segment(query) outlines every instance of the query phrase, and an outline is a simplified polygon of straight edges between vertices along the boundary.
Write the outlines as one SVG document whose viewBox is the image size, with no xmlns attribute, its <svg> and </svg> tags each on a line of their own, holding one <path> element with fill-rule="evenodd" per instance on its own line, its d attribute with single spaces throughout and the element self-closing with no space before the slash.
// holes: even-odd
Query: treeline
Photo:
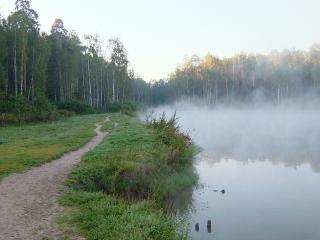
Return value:
<svg viewBox="0 0 320 240">
<path fill-rule="evenodd" d="M 77 101 L 97 109 L 107 109 L 114 105 L 118 105 L 125 102 L 137 102 L 158 104 L 171 102 L 182 97 L 203 99 L 209 104 L 216 104 L 220 102 L 241 101 L 251 100 L 258 95 L 276 103 L 288 98 L 296 97 L 310 92 L 319 93 L 320 83 L 320 45 L 315 45 L 308 51 L 286 50 L 280 52 L 274 51 L 267 55 L 257 54 L 239 54 L 235 56 L 226 58 L 219 58 L 210 54 L 201 59 L 195 55 L 185 60 L 168 79 L 147 83 L 135 75 L 134 71 L 129 69 L 129 63 L 126 50 L 122 42 L 118 38 L 110 39 L 106 45 L 97 35 L 85 35 L 83 44 L 76 32 L 67 30 L 61 19 L 56 19 L 53 24 L 50 33 L 41 32 L 37 12 L 30 7 L 31 0 L 16 0 L 15 9 L 6 19 L 0 16 L 0 113 L 7 112 L 20 106 L 20 109 L 27 109 L 24 104 L 29 103 L 34 107 L 48 109 L 48 102 L 61 106 L 70 106 L 70 102 Z M 108 52 L 104 49 L 108 45 Z"/>
<path fill-rule="evenodd" d="M 61 19 L 56 19 L 52 26 L 50 34 L 45 33 L 40 31 L 37 12 L 30 7 L 31 0 L 15 0 L 15 10 L 6 19 L 0 16 L 0 101 L 4 101 L 10 98 L 23 98 L 33 103 L 40 96 L 44 96 L 53 102 L 60 103 L 72 100 L 78 100 L 96 108 L 102 108 L 110 104 L 134 101 L 145 102 L 149 100 L 148 85 L 141 79 L 136 78 L 134 72 L 128 68 L 129 62 L 127 58 L 127 52 L 123 44 L 118 38 L 110 39 L 108 45 L 111 57 L 107 58 L 103 43 L 98 36 L 86 35 L 84 45 L 75 31 L 67 31 Z"/>
<path fill-rule="evenodd" d="M 153 83 L 151 90 L 152 102 L 158 104 L 172 101 L 182 97 L 191 99 L 196 98 L 204 99 L 209 104 L 216 104 L 220 102 L 245 101 L 253 101 L 259 97 L 277 103 L 281 102 L 284 99 L 299 97 L 311 92 L 315 94 L 319 94 L 320 86 L 320 45 L 314 45 L 307 51 L 290 50 L 274 51 L 267 55 L 258 54 L 256 55 L 243 53 L 227 58 L 219 58 L 213 55 L 209 54 L 203 58 L 194 55 L 184 61 L 167 80 L 158 81 Z"/>
</svg>

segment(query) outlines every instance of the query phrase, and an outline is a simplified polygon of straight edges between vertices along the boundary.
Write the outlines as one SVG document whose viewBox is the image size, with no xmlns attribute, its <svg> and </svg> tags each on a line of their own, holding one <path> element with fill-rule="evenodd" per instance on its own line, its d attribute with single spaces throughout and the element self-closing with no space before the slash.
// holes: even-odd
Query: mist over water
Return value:
<svg viewBox="0 0 320 240">
<path fill-rule="evenodd" d="M 202 150 L 196 157 L 195 166 L 200 178 L 200 189 L 186 190 L 185 194 L 179 192 L 176 202 L 176 209 L 187 218 L 190 225 L 190 235 L 192 239 L 251 240 L 299 240 L 303 239 L 314 240 L 320 239 L 320 231 L 318 225 L 320 221 L 320 194 L 318 190 L 320 179 L 320 113 L 317 101 L 288 102 L 277 105 L 263 103 L 247 105 L 222 105 L 213 107 L 207 106 L 200 101 L 193 104 L 189 102 L 181 101 L 171 105 L 162 106 L 152 109 L 157 115 L 165 112 L 168 117 L 175 112 L 179 118 L 179 122 L 182 129 L 189 132 L 193 140 Z M 206 222 L 211 218 L 213 225 L 212 232 L 208 233 L 206 229 Z M 195 223 L 200 225 L 199 231 L 195 231 Z M 225 194 L 215 191 L 225 189 Z"/>
<path fill-rule="evenodd" d="M 182 103 L 177 103 L 171 106 L 162 106 L 153 110 L 159 114 L 164 112 L 169 116 L 175 112 L 179 118 L 179 122 L 183 130 L 189 132 L 194 142 L 204 150 L 205 154 L 211 156 L 212 161 L 218 161 L 224 158 L 234 158 L 239 161 L 260 160 L 267 160 L 275 162 L 281 162 L 285 165 L 289 165 L 296 166 L 303 163 L 310 163 L 312 167 L 315 171 L 320 171 L 320 112 L 318 107 L 312 104 L 302 104 L 298 105 L 291 103 L 287 103 L 279 105 L 262 104 L 255 106 L 248 106 L 240 105 L 236 107 L 230 106 L 219 106 L 215 108 Z"/>
</svg>

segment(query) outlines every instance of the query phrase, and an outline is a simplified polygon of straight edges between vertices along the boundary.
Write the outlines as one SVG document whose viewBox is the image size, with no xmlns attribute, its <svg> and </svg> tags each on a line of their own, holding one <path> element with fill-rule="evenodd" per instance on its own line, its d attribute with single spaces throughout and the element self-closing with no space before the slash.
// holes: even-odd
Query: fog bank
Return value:
<svg viewBox="0 0 320 240">
<path fill-rule="evenodd" d="M 169 116 L 176 112 L 182 129 L 189 132 L 194 142 L 203 149 L 203 155 L 207 156 L 208 161 L 213 163 L 225 158 L 232 158 L 243 162 L 259 160 L 268 160 L 290 166 L 297 166 L 303 163 L 310 163 L 312 167 L 315 171 L 320 171 L 320 111 L 315 101 L 307 101 L 298 103 L 285 102 L 280 105 L 262 104 L 247 106 L 246 105 L 209 107 L 204 105 L 199 100 L 195 105 L 189 102 L 181 101 L 170 105 L 162 106 L 152 109 L 157 114 L 164 112 Z"/>
</svg>

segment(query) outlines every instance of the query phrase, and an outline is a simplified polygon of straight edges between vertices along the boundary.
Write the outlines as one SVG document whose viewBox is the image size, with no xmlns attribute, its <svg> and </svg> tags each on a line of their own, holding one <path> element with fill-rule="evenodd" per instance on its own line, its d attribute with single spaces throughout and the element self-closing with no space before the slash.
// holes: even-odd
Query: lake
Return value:
<svg viewBox="0 0 320 240">
<path fill-rule="evenodd" d="M 195 143 L 202 148 L 201 153 L 196 156 L 194 165 L 199 175 L 199 186 L 195 189 L 186 189 L 184 193 L 179 193 L 174 202 L 174 206 L 178 216 L 187 219 L 191 238 L 199 240 L 213 239 L 220 240 L 320 240 L 320 115 L 318 110 L 311 107 L 275 106 L 269 106 L 250 108 L 221 108 L 211 109 L 203 107 L 186 107 L 162 107 L 155 109 L 156 113 L 166 112 L 168 116 L 176 110 L 182 130 L 189 132 Z M 212 221 L 211 232 L 207 228 L 207 219 Z M 224 195 L 220 190 L 225 190 Z"/>
</svg>

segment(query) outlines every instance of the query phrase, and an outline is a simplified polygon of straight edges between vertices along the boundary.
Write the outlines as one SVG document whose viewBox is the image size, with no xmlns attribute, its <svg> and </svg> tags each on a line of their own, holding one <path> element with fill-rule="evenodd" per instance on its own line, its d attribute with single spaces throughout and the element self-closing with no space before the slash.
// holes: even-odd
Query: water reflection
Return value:
<svg viewBox="0 0 320 240">
<path fill-rule="evenodd" d="M 165 205 L 166 211 L 175 215 L 182 216 L 186 214 L 192 213 L 195 212 L 193 196 L 194 190 L 200 187 L 201 186 L 194 186 L 185 189 L 166 199 Z"/>
<path fill-rule="evenodd" d="M 194 110 L 187 110 L 177 111 L 183 129 L 189 131 L 195 143 L 201 147 L 202 151 L 196 158 L 195 166 L 200 176 L 200 187 L 193 189 L 187 189 L 179 194 L 172 202 L 171 207 L 178 216 L 188 219 L 191 239 L 201 240 L 211 239 L 232 240 L 320 240 L 320 192 L 318 191 L 320 179 L 320 112 L 312 109 L 228 109 L 211 111 L 202 109 Z M 210 229 L 207 222 L 210 218 L 211 222 Z"/>
<path fill-rule="evenodd" d="M 320 152 L 320 142 L 319 147 L 316 151 L 312 151 L 307 154 L 305 149 L 299 152 L 298 150 L 296 151 L 281 152 L 271 151 L 267 154 L 259 153 L 253 150 L 254 154 L 250 155 L 240 154 L 235 152 L 231 153 L 230 151 L 226 152 L 219 152 L 221 153 L 215 152 L 205 151 L 200 154 L 197 158 L 207 162 L 211 167 L 215 164 L 228 159 L 234 159 L 244 164 L 244 165 L 255 162 L 262 162 L 266 161 L 270 162 L 275 165 L 281 164 L 287 167 L 291 167 L 295 169 L 301 165 L 305 164 L 309 164 L 314 172 L 320 172 L 320 158 L 319 160 Z M 267 156 L 269 157 L 262 157 Z"/>
<path fill-rule="evenodd" d="M 193 196 L 193 212 L 189 214 L 189 221 L 191 226 L 200 222 L 200 228 L 199 232 L 194 231 L 191 227 L 190 232 L 192 239 L 254 240 L 267 240 L 271 239 L 278 240 L 297 240 L 306 239 L 315 240 L 320 239 L 320 232 L 318 224 L 320 221 L 320 193 L 314 189 L 319 187 L 320 175 L 312 171 L 308 165 L 302 165 L 296 169 L 286 167 L 282 165 L 275 165 L 270 162 L 249 162 L 245 164 L 233 159 L 222 159 L 212 167 L 208 165 L 206 161 L 197 163 L 197 167 L 203 187 L 195 190 Z M 210 236 L 205 229 L 206 219 L 212 219 L 212 233 Z M 218 188 L 226 188 L 226 194 L 213 191 Z"/>
</svg>

